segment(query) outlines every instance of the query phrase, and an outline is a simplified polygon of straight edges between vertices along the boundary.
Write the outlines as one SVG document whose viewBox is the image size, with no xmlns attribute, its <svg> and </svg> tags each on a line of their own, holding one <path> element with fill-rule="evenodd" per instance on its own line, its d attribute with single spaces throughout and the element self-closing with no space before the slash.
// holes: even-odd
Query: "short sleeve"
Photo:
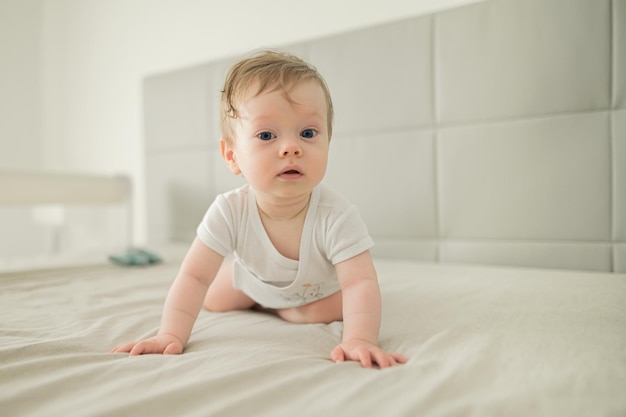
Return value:
<svg viewBox="0 0 626 417">
<path fill-rule="evenodd" d="M 334 265 L 349 259 L 371 248 L 374 243 L 368 232 L 367 228 L 356 207 L 352 205 L 347 207 L 335 221 L 330 226 L 327 232 L 326 243 L 326 248 L 328 259 Z"/>
<path fill-rule="evenodd" d="M 233 210 L 228 203 L 227 199 L 220 194 L 209 208 L 197 229 L 197 235 L 202 242 L 222 256 L 226 256 L 230 254 L 234 251 L 235 243 L 235 233 L 234 228 L 235 222 Z"/>
</svg>

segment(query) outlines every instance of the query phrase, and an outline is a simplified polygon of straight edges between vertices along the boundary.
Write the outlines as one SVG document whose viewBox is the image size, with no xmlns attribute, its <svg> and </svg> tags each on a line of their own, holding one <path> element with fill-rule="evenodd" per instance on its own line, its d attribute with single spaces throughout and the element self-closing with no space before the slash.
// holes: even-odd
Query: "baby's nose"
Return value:
<svg viewBox="0 0 626 417">
<path fill-rule="evenodd" d="M 296 140 L 286 140 L 283 144 L 281 148 L 281 156 L 288 156 L 290 155 L 299 156 L 302 154 L 302 150 L 300 146 Z"/>
</svg>

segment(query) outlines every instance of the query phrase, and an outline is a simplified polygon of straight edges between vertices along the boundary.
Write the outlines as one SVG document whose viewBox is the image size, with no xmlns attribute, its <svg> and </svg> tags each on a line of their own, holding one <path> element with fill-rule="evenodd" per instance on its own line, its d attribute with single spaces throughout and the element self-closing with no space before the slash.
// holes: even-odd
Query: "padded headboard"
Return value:
<svg viewBox="0 0 626 417">
<path fill-rule="evenodd" d="M 318 67 L 330 86 L 337 112 L 326 183 L 345 194 L 358 206 L 376 242 L 374 255 L 422 260 L 626 272 L 626 0 L 503 0 L 491 1 L 293 45 L 275 47 L 298 54 Z M 192 239 L 202 215 L 217 193 L 241 184 L 225 167 L 219 155 L 218 93 L 232 58 L 148 77 L 144 84 L 144 94 L 149 240 L 154 243 Z"/>
</svg>

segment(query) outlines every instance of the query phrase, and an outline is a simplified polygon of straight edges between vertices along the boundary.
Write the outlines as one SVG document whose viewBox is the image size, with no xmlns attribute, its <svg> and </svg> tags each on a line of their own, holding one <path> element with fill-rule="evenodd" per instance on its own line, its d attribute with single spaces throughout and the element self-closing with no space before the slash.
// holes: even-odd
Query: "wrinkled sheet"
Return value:
<svg viewBox="0 0 626 417">
<path fill-rule="evenodd" d="M 487 267 L 440 265 L 376 259 L 384 305 L 380 343 L 385 349 L 401 352 L 409 358 L 408 364 L 387 370 L 363 369 L 356 363 L 333 364 L 327 356 L 341 338 L 342 323 L 301 325 L 287 323 L 270 314 L 258 312 L 201 313 L 185 354 L 173 356 L 151 355 L 131 358 L 107 351 L 117 344 L 157 333 L 163 300 L 178 267 L 176 263 L 137 269 L 107 266 L 29 272 L 0 275 L 0 416 L 15 416 L 299 416 L 615 416 L 626 414 L 626 275 Z"/>
</svg>

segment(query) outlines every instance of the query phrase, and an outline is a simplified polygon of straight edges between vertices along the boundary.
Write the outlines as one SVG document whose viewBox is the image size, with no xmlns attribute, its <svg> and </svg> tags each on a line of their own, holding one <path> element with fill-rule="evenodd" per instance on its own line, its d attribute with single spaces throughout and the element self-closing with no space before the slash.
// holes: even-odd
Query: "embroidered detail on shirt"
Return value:
<svg viewBox="0 0 626 417">
<path fill-rule="evenodd" d="M 325 283 L 322 282 L 313 284 L 308 283 L 302 284 L 302 289 L 294 295 L 299 298 L 303 303 L 310 303 L 322 299 L 324 295 L 321 288 Z"/>
</svg>

